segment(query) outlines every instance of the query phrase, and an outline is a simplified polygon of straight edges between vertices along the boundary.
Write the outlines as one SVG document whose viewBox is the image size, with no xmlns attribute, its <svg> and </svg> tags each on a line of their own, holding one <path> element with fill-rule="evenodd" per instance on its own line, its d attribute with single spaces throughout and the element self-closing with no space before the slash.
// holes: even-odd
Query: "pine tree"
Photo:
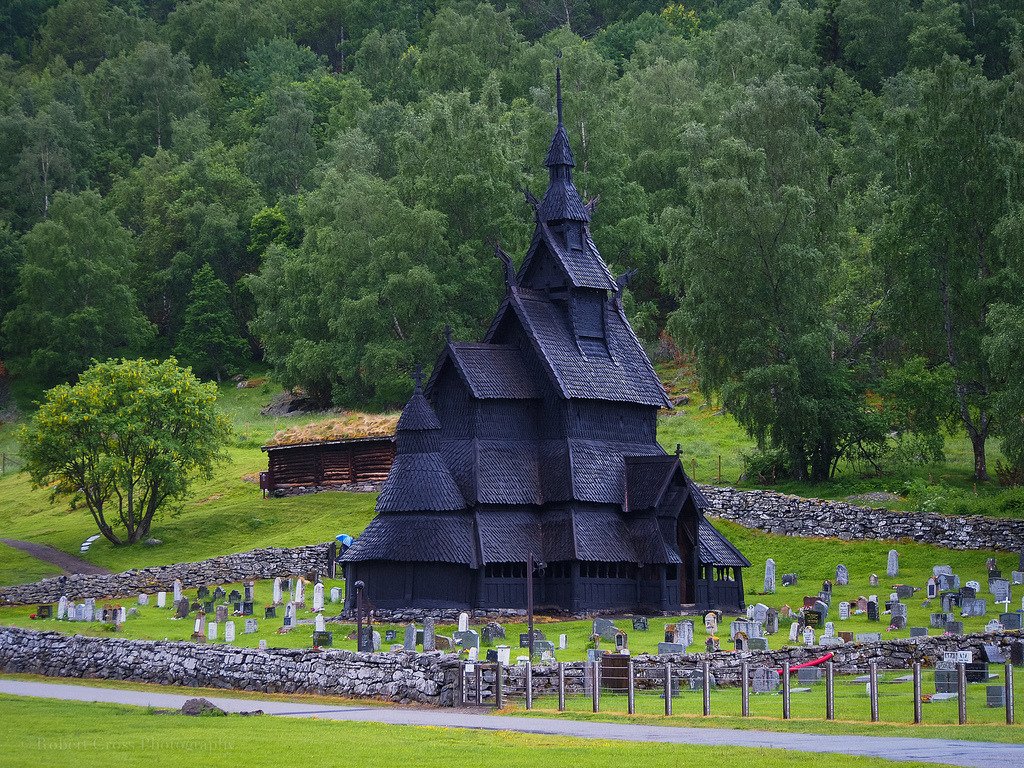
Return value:
<svg viewBox="0 0 1024 768">
<path fill-rule="evenodd" d="M 204 377 L 215 377 L 219 383 L 223 372 L 247 355 L 247 347 L 238 330 L 238 324 L 230 308 L 228 286 L 216 276 L 211 266 L 207 262 L 194 276 L 182 327 L 176 340 L 175 353 L 178 358 L 190 365 L 197 374 Z"/>
</svg>

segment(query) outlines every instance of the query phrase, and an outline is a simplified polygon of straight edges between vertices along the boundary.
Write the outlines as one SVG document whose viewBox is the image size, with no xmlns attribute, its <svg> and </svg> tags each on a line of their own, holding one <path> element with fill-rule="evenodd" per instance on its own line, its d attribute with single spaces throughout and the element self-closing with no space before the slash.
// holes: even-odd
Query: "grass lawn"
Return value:
<svg viewBox="0 0 1024 768">
<path fill-rule="evenodd" d="M 0 733 L 0 752 L 4 766 L 87 767 L 150 766 L 176 768 L 202 761 L 212 765 L 281 766 L 316 761 L 323 750 L 343 756 L 346 765 L 408 764 L 449 767 L 455 755 L 460 763 L 484 767 L 566 764 L 617 764 L 673 767 L 706 762 L 709 748 L 703 746 L 627 743 L 520 734 L 270 717 L 189 717 L 118 705 L 56 701 L 0 696 L 0 716 L 6 725 Z M 805 766 L 809 755 L 778 750 L 722 747 L 715 749 L 714 764 L 719 768 L 745 768 L 753 763 L 763 766 Z M 892 765 L 886 760 L 843 756 L 842 765 L 861 767 Z"/>
<path fill-rule="evenodd" d="M 21 551 L 0 543 L 0 584 L 30 583 L 46 577 L 57 575 L 61 572 L 59 568 L 43 562 Z"/>
</svg>

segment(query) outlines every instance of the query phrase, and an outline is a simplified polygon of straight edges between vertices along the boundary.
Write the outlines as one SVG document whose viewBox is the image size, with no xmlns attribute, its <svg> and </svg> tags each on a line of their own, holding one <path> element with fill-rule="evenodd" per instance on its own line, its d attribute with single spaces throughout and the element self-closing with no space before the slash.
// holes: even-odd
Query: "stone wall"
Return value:
<svg viewBox="0 0 1024 768">
<path fill-rule="evenodd" d="M 260 650 L 185 642 L 127 640 L 118 638 L 96 638 L 0 626 L 0 671 L 63 677 L 122 680 L 163 685 L 193 686 L 275 693 L 294 693 L 370 697 L 404 703 L 415 702 L 450 707 L 456 700 L 459 663 L 454 657 L 439 654 L 367 653 L 281 649 Z"/>
<path fill-rule="evenodd" d="M 1024 551 L 1024 521 L 984 516 L 950 516 L 921 512 L 896 512 L 883 509 L 865 508 L 844 502 L 804 498 L 762 490 L 742 491 L 724 487 L 700 486 L 711 505 L 710 514 L 749 527 L 777 534 L 808 537 L 828 537 L 849 540 L 873 539 L 886 540 L 906 539 L 958 550 L 981 550 Z"/>
<path fill-rule="evenodd" d="M 0 587 L 0 604 L 53 603 L 65 595 L 71 598 L 109 598 L 128 597 L 144 592 L 169 591 L 175 579 L 180 579 L 186 588 L 276 577 L 328 573 L 330 543 L 288 549 L 270 548 L 228 555 L 198 562 L 149 567 L 112 574 L 74 574 L 49 578 L 30 584 Z"/>
</svg>

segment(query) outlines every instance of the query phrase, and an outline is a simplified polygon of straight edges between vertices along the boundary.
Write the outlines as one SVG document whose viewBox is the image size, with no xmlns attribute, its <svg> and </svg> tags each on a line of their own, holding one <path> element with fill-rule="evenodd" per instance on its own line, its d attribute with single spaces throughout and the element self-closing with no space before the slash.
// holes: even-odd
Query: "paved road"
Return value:
<svg viewBox="0 0 1024 768">
<path fill-rule="evenodd" d="M 67 574 L 108 574 L 108 570 L 67 553 L 44 544 L 0 538 L 0 542 L 7 545 L 20 550 L 38 559 L 55 565 L 63 570 Z"/>
<path fill-rule="evenodd" d="M 404 707 L 327 705 L 252 698 L 214 698 L 210 701 L 226 711 L 233 712 L 260 710 L 269 715 L 392 724 L 519 732 L 595 739 L 682 744 L 776 748 L 819 754 L 826 753 L 877 757 L 898 761 L 915 761 L 980 768 L 1024 765 L 1024 745 L 915 738 L 861 736 L 829 736 L 825 735 L 588 722 L 566 719 L 498 716 L 469 711 Z M 0 679 L 0 693 L 88 702 L 99 702 L 178 709 L 190 696 L 186 694 L 141 691 Z"/>
</svg>

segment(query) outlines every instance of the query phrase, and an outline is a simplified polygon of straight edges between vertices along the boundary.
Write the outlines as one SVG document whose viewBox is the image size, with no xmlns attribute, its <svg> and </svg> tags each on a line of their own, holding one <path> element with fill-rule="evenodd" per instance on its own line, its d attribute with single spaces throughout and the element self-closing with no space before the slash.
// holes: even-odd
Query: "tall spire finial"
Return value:
<svg viewBox="0 0 1024 768">
<path fill-rule="evenodd" d="M 423 372 L 422 364 L 417 364 L 414 370 L 412 377 L 415 383 L 415 389 L 422 389 Z"/>
<path fill-rule="evenodd" d="M 560 66 L 556 66 L 556 100 L 557 118 L 559 126 L 563 124 L 563 106 L 561 84 Z"/>
</svg>

